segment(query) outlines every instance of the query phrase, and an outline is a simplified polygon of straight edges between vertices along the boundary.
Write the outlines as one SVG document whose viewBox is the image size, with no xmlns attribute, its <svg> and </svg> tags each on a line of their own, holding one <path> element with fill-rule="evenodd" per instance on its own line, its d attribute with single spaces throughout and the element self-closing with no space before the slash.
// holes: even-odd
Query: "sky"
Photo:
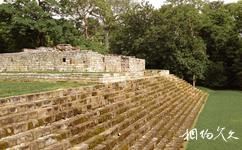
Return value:
<svg viewBox="0 0 242 150">
<path fill-rule="evenodd" d="M 165 0 L 145 0 L 147 1 L 151 4 L 156 8 L 158 8 L 163 4 Z M 225 3 L 237 2 L 239 0 L 224 0 Z M 143 0 L 139 0 L 141 1 Z"/>
<path fill-rule="evenodd" d="M 158 8 L 163 4 L 165 0 L 145 0 L 147 1 L 151 4 L 156 8 Z M 237 2 L 239 0 L 224 0 L 225 3 Z M 0 0 L 0 3 L 4 2 L 2 1 L 4 0 Z M 141 1 L 143 0 L 138 0 Z"/>
</svg>

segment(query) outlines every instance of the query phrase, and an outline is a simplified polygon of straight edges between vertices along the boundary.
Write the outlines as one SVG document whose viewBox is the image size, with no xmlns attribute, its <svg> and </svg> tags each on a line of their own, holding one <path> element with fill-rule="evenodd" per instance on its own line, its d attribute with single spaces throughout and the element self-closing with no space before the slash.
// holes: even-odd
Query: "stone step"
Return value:
<svg viewBox="0 0 242 150">
<path fill-rule="evenodd" d="M 186 130 L 186 128 L 182 128 L 182 124 L 178 125 L 180 126 L 174 126 L 174 128 L 176 128 L 181 131 L 178 132 L 178 130 L 174 136 L 173 134 L 173 137 L 171 141 L 167 144 L 166 143 L 166 148 L 174 148 L 176 149 L 180 147 L 183 140 L 184 139 L 178 137 L 181 136 Z M 184 115 L 183 119 L 182 117 L 181 119 L 181 123 L 188 122 L 186 123 L 190 125 L 188 126 L 185 127 L 189 127 L 191 126 L 194 119 L 195 119 L 195 114 L 196 116 L 197 112 L 192 112 L 198 108 L 196 107 L 200 105 L 200 103 L 197 103 L 194 108 L 193 108 L 191 112 L 188 112 L 185 114 Z M 190 114 L 190 117 L 186 117 L 188 113 Z M 178 141 L 182 140 L 182 142 L 180 142 Z M 183 131 L 180 130 L 182 129 Z M 177 140 L 178 139 L 180 140 Z"/>
<path fill-rule="evenodd" d="M 164 149 L 171 139 L 173 135 L 174 134 L 164 134 L 166 135 L 162 137 L 159 139 L 163 139 L 159 142 L 159 140 L 157 144 L 156 142 L 156 145 L 154 149 L 158 150 L 163 149 Z M 180 118 L 181 120 L 185 118 L 188 118 L 185 114 L 187 114 L 193 110 L 197 108 L 193 106 L 199 105 L 200 101 L 195 101 L 192 103 L 195 103 L 195 105 L 190 104 L 192 105 L 190 105 L 190 109 L 187 109 L 186 113 L 184 113 L 184 115 L 181 116 L 184 118 Z M 180 125 L 182 122 L 177 124 L 176 123 L 176 127 L 175 125 L 174 127 L 172 123 L 168 126 L 172 127 L 173 126 L 173 129 L 182 126 Z M 190 123 L 192 121 L 187 119 L 187 120 L 183 122 L 188 122 L 187 121 Z M 180 134 L 177 136 L 181 136 L 183 133 L 184 135 L 184 133 L 186 129 L 185 129 L 181 135 Z M 176 121 L 175 119 L 174 121 Z M 187 126 L 186 127 L 187 129 Z"/>
<path fill-rule="evenodd" d="M 148 104 L 146 106 L 140 107 L 140 109 L 134 113 L 127 116 L 127 119 L 126 117 L 125 120 L 120 123 L 118 124 L 120 124 L 116 130 L 117 131 L 122 130 L 120 129 L 125 128 L 127 127 L 133 122 L 136 120 L 137 120 L 143 117 L 147 111 L 146 109 L 142 109 L 144 108 L 151 109 L 151 110 L 157 107 L 157 102 L 156 104 L 155 100 L 148 102 Z M 129 119 L 128 118 L 131 118 L 131 120 Z M 134 116 L 134 117 L 131 116 L 135 115 Z M 79 143 L 79 140 L 78 141 Z"/>
<path fill-rule="evenodd" d="M 184 117 L 185 118 L 184 112 L 185 113 L 186 111 L 190 111 L 192 108 L 191 103 L 188 103 L 179 109 L 181 109 L 178 113 L 177 111 L 176 117 L 175 115 L 171 121 L 170 119 L 170 126 L 167 126 L 167 127 L 166 131 L 169 131 L 167 132 L 165 132 L 165 136 L 167 134 L 169 135 L 174 133 L 177 132 L 175 127 L 181 126 L 180 125 L 182 121 Z M 156 137 L 154 138 L 157 140 L 152 140 L 143 147 L 143 149 L 147 150 L 154 149 L 154 148 L 158 141 L 159 143 L 160 138 Z M 164 133 L 162 134 L 164 135 Z"/>
<path fill-rule="evenodd" d="M 104 141 L 107 137 L 109 134 L 109 132 L 105 133 L 105 132 L 101 133 L 99 135 L 95 136 L 92 138 L 84 142 L 79 144 L 82 145 L 84 143 L 89 145 L 89 148 L 92 148 L 98 144 L 99 141 L 100 142 Z M 137 122 L 135 122 L 127 127 L 129 128 L 133 128 L 134 124 L 139 125 L 139 123 L 143 123 L 142 124 L 147 121 L 148 117 L 146 114 L 144 117 L 137 120 Z M 153 108 L 152 106 L 149 111 L 145 111 L 147 112 L 151 112 L 150 111 L 152 112 L 159 108 L 159 105 L 156 104 Z M 100 140 L 97 142 L 97 138 L 98 140 L 101 136 L 102 137 L 102 141 Z M 151 119 L 151 115 L 150 113 L 150 117 Z M 122 136 L 122 135 L 123 134 L 119 135 Z M 162 105 L 161 103 L 160 105 Z"/>
<path fill-rule="evenodd" d="M 59 97 L 75 95 L 79 93 L 80 92 L 85 91 L 83 90 L 88 88 L 82 87 L 78 88 L 74 88 L 70 89 L 58 90 L 43 92 L 36 93 L 32 94 L 28 94 L 19 96 L 15 96 L 4 98 L 0 98 L 0 107 L 3 107 L 11 105 L 15 105 L 27 102 L 34 102 L 40 100 L 45 100 L 54 98 Z M 97 89 L 99 85 L 97 85 L 96 87 Z M 101 86 L 100 87 L 101 89 Z"/>
<path fill-rule="evenodd" d="M 79 117 L 79 120 L 74 120 L 73 122 L 77 122 L 81 123 L 81 121 L 79 121 L 80 119 Z M 56 122 L 54 125 L 54 126 L 58 126 Z M 87 117 L 91 117 L 89 116 L 91 115 L 87 116 Z M 94 114 L 93 112 L 92 116 Z M 81 120 L 83 120 L 82 118 Z M 74 124 L 76 123 L 72 123 Z M 101 111 L 101 110 L 100 109 L 100 111 Z M 83 114 L 83 116 L 84 116 L 84 115 Z M 52 130 L 53 130 L 53 129 L 52 128 Z"/>
<path fill-rule="evenodd" d="M 5 125 L 0 127 L 0 148 L 21 149 L 64 149 L 84 149 L 88 147 L 95 150 L 128 149 L 174 149 L 181 146 L 184 141 L 177 137 L 187 128 L 192 124 L 206 98 L 203 92 L 195 89 L 189 84 L 172 76 L 171 77 L 163 76 L 154 77 L 147 77 L 140 79 L 132 80 L 121 83 L 116 83 L 66 90 L 61 92 L 57 91 L 51 92 L 41 96 L 25 97 L 13 99 L 5 99 L 0 108 L 0 124 Z M 16 102 L 15 107 L 12 105 Z M 22 116 L 26 117 L 20 118 Z"/>
<path fill-rule="evenodd" d="M 32 109 L 37 109 L 37 108 L 39 109 L 38 107 L 45 107 L 51 105 L 52 107 L 56 107 L 54 106 L 58 105 L 58 107 L 61 103 L 65 103 L 65 99 L 67 101 L 72 101 L 68 103 L 66 104 L 62 104 L 65 105 L 72 104 L 71 102 L 76 101 L 78 101 L 75 95 L 75 97 L 73 96 L 69 96 L 71 97 L 64 97 L 58 98 L 54 100 L 50 101 L 51 100 L 37 101 L 35 104 L 31 103 L 27 103 L 19 105 L 8 107 L 7 108 L 5 107 L 3 108 L 6 108 L 5 111 L 4 111 L 2 107 L 1 110 L 3 110 L 3 112 L 9 112 L 10 111 L 14 113 L 8 113 L 9 115 L 15 113 L 19 114 L 17 115 L 22 115 L 21 112 L 24 112 L 24 114 L 27 114 L 26 110 L 27 108 L 29 112 L 30 111 L 29 107 L 31 106 L 34 108 Z M 85 100 L 81 100 L 82 104 L 85 103 Z M 110 93 L 108 94 L 107 95 L 107 96 L 112 94 Z M 26 108 L 22 108 L 22 109 L 21 111 L 21 107 L 24 107 Z M 116 93 L 118 92 L 115 93 L 120 95 L 120 93 Z M 38 106 L 36 107 L 34 107 L 32 106 Z M 6 109 L 7 109 L 9 110 L 6 111 Z M 111 97 L 109 97 L 109 98 L 113 98 Z M 138 94 L 140 93 L 135 93 Z M 73 106 L 68 106 L 71 107 Z M 155 88 L 157 88 L 156 86 Z M 108 100 L 108 96 L 107 98 Z M 5 115 L 4 117 L 6 117 Z M 12 115 L 11 117 L 13 117 Z M 83 99 L 83 96 L 82 97 Z M 69 99 L 71 100 L 68 100 Z"/>
<path fill-rule="evenodd" d="M 157 131 L 162 130 L 163 125 L 164 127 L 165 121 L 163 121 L 167 119 L 164 118 L 165 116 L 168 120 L 169 115 L 167 114 L 162 114 L 162 116 L 160 116 L 160 119 L 163 115 L 163 119 L 164 120 L 161 120 L 155 125 L 154 126 L 151 130 L 146 132 L 146 134 L 141 134 L 143 135 L 142 138 L 141 138 L 136 142 L 137 143 L 133 145 L 131 149 L 140 149 L 144 147 L 146 147 L 144 146 L 148 143 L 147 142 L 151 141 L 151 138 L 153 138 L 158 140 L 155 136 L 155 138 L 153 137 L 159 132 Z M 167 110 L 171 111 L 170 114 L 172 114 L 172 109 L 170 108 Z M 178 109 L 178 111 L 180 107 L 177 107 L 176 110 Z M 174 108 L 173 111 L 175 110 Z"/>
<path fill-rule="evenodd" d="M 159 109 L 156 110 L 159 110 L 158 112 L 155 113 L 159 113 L 159 111 L 162 112 L 162 109 L 165 109 L 167 107 L 167 105 L 169 105 L 169 103 L 167 103 L 167 105 L 165 105 L 163 104 L 163 107 L 160 107 Z M 104 143 L 100 145 L 107 145 L 107 147 L 113 147 L 112 146 L 106 142 L 106 143 Z M 150 116 L 154 116 L 154 114 L 150 114 Z M 114 143 L 114 142 L 110 141 L 110 143 Z M 125 141 L 129 141 L 125 139 Z M 149 118 L 150 120 L 152 117 Z M 146 120 L 146 122 L 149 122 Z M 107 138 L 107 139 L 110 139 L 110 138 Z M 120 140 L 118 140 L 120 142 Z M 117 142 L 115 142 L 117 144 Z M 133 130 L 132 130 L 133 131 Z M 134 137 L 134 136 L 133 136 Z M 111 138 L 112 138 L 112 137 Z M 116 139 L 115 139 L 116 140 Z"/>
<path fill-rule="evenodd" d="M 172 117 L 172 110 L 173 112 L 180 111 L 179 107 L 180 108 L 182 108 L 182 106 L 186 103 L 188 102 L 184 101 L 180 103 L 177 103 L 176 107 L 173 109 L 174 108 L 169 108 L 170 110 L 171 111 L 167 113 L 169 114 L 162 114 L 162 116 L 165 116 L 167 118 Z M 134 143 L 135 142 L 137 141 L 130 140 L 126 140 L 124 141 L 123 142 L 120 146 L 118 145 L 116 145 L 116 149 L 119 149 L 119 147 L 124 147 L 122 146 L 126 147 L 125 146 L 131 147 Z M 155 125 L 152 125 L 150 129 L 146 131 L 146 133 L 150 133 L 152 129 L 152 127 Z M 141 136 L 137 138 L 137 140 L 143 137 L 141 137 Z M 129 141 L 131 142 L 126 142 Z M 159 117 L 158 119 L 160 119 Z"/>
<path fill-rule="evenodd" d="M 19 122 L 26 122 L 27 120 L 38 119 L 43 118 L 43 116 L 49 116 L 44 114 L 52 114 L 54 113 L 50 113 L 54 110 L 58 111 L 59 107 L 59 106 L 63 106 L 58 104 L 56 105 L 54 105 L 43 108 L 38 110 L 32 111 L 31 110 L 26 112 L 11 114 L 7 116 L 0 117 L 1 125 L 3 128 L 6 125 L 11 126 L 11 123 L 17 124 Z M 68 105 L 68 103 L 62 105 L 69 106 L 66 108 L 72 108 L 72 105 Z M 66 109 L 62 108 L 61 111 L 65 110 Z M 83 107 L 86 105 L 81 106 Z"/>
<path fill-rule="evenodd" d="M 100 125 L 99 127 L 94 129 L 94 132 L 93 132 L 90 130 L 85 132 L 88 134 L 87 136 L 90 134 L 96 134 L 97 131 L 97 133 L 103 130 L 104 129 L 101 130 Z M 140 110 L 139 109 L 139 111 L 140 111 Z"/>
</svg>

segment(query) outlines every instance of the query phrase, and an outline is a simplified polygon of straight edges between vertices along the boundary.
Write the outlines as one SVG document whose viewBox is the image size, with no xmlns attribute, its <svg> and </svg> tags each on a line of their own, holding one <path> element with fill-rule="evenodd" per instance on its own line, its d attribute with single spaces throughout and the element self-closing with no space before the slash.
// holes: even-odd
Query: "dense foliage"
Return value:
<svg viewBox="0 0 242 150">
<path fill-rule="evenodd" d="M 67 14 L 63 15 L 63 10 L 60 4 L 52 0 L 40 1 L 39 2 L 32 0 L 17 0 L 15 1 L 1 4 L 0 7 L 0 46 L 1 52 L 14 52 L 19 51 L 23 48 L 33 48 L 43 46 L 52 46 L 56 45 L 60 43 L 66 43 L 81 47 L 83 49 L 92 49 L 101 52 L 107 51 L 104 45 L 95 39 L 90 40 L 85 37 L 82 30 L 79 30 L 75 22 L 70 19 L 66 18 Z"/>
<path fill-rule="evenodd" d="M 131 0 L 24 0 L 6 0 L 6 3 L 0 4 L 0 53 L 20 51 L 23 48 L 33 48 L 41 46 L 53 46 L 60 43 L 68 43 L 86 49 L 90 49 L 98 51 L 102 53 L 112 53 L 128 55 L 134 55 L 140 58 L 146 59 L 148 69 L 168 69 L 173 73 L 190 82 L 198 81 L 199 84 L 212 87 L 223 88 L 235 88 L 242 87 L 242 1 L 235 3 L 227 4 L 217 1 L 211 2 L 207 2 L 200 0 L 168 0 L 166 4 L 159 9 L 155 9 L 147 3 L 136 4 Z"/>
<path fill-rule="evenodd" d="M 221 88 L 241 87 L 242 55 L 242 32 L 241 28 L 242 12 L 242 2 L 230 4 L 224 4 L 221 2 L 215 2 L 207 3 L 199 1 L 170 1 L 167 5 L 163 5 L 160 9 L 155 10 L 149 5 L 145 4 L 137 6 L 122 16 L 123 21 L 119 28 L 114 34 L 111 46 L 113 51 L 120 54 L 133 55 L 147 59 L 147 68 L 160 69 L 158 68 L 168 69 L 173 73 L 191 82 L 193 80 L 198 80 L 200 84 L 207 86 Z"/>
</svg>

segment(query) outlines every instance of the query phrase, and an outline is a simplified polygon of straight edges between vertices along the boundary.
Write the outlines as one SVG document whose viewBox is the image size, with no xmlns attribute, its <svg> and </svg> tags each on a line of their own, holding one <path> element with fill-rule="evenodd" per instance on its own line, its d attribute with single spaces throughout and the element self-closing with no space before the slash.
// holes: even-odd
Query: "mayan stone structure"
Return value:
<svg viewBox="0 0 242 150">
<path fill-rule="evenodd" d="M 31 80 L 34 79 L 55 79 L 76 80 L 81 81 L 86 80 L 94 82 L 94 83 L 76 88 L 62 89 L 52 91 L 0 98 L 0 150 L 10 149 L 13 150 L 121 150 L 179 150 L 184 149 L 184 140 L 181 136 L 186 132 L 186 130 L 191 128 L 207 98 L 207 94 L 200 90 L 195 88 L 185 81 L 173 75 L 167 70 L 145 70 L 145 61 L 133 57 L 121 56 L 103 55 L 89 51 L 81 51 L 68 45 L 61 45 L 54 48 L 40 48 L 36 50 L 25 49 L 24 52 L 11 54 L 0 54 L 0 79 L 15 79 L 19 80 L 27 78 Z"/>
<path fill-rule="evenodd" d="M 57 45 L 57 48 L 41 48 L 33 50 L 25 49 L 23 52 L 17 53 L 0 54 L 0 72 L 46 72 L 50 71 L 61 72 L 130 72 L 145 71 L 145 60 L 132 57 L 123 56 L 105 55 L 100 54 L 92 51 L 73 49 L 64 47 L 65 50 L 60 49 Z"/>
<path fill-rule="evenodd" d="M 99 150 L 126 150 L 130 149 L 135 150 L 149 150 L 153 149 L 160 150 L 180 150 L 184 142 L 182 136 L 192 125 L 206 99 L 207 95 L 184 81 L 172 75 L 162 76 L 164 75 L 153 75 L 139 79 L 123 82 L 104 84 L 87 87 L 53 91 L 6 98 L 0 99 L 0 149 L 7 149 L 22 150 L 26 149 L 35 150 L 43 149 L 50 150 L 86 150 L 90 149 Z"/>
</svg>

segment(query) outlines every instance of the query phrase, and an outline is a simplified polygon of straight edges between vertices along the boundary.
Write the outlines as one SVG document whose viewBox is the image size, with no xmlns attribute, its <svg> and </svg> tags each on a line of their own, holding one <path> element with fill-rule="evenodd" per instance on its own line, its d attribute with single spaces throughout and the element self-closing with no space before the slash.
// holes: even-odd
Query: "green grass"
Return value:
<svg viewBox="0 0 242 150">
<path fill-rule="evenodd" d="M 61 81 L 57 82 L 43 81 L 24 81 L 4 80 L 0 80 L 0 98 L 4 97 L 20 95 L 25 94 L 40 92 L 44 91 L 48 91 L 52 90 L 68 88 L 73 87 L 86 86 L 89 84 L 85 84 L 77 82 L 69 82 Z"/>
<path fill-rule="evenodd" d="M 217 130 L 218 126 L 227 128 L 222 132 L 226 139 L 230 130 L 232 130 L 235 132 L 234 136 L 239 138 L 239 140 L 229 140 L 226 142 L 220 137 L 215 140 L 205 140 L 199 137 L 198 140 L 190 140 L 187 146 L 187 150 L 242 150 L 242 92 L 240 91 L 219 90 L 217 91 L 204 88 L 200 88 L 209 93 L 208 100 L 202 112 L 199 117 L 197 122 L 194 128 L 197 128 L 199 132 L 204 129 L 209 129 L 209 133 L 211 131 L 216 137 L 218 134 Z"/>
</svg>

